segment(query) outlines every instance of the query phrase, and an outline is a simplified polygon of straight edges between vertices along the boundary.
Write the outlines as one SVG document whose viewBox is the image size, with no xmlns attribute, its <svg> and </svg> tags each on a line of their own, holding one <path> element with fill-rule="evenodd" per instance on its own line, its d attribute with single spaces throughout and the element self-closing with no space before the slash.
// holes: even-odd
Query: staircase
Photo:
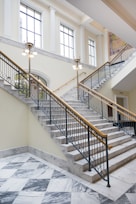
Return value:
<svg viewBox="0 0 136 204">
<path fill-rule="evenodd" d="M 71 106 L 76 110 L 95 126 L 108 135 L 108 144 L 114 147 L 109 150 L 109 168 L 110 172 L 114 171 L 127 163 L 132 160 L 136 158 L 136 150 L 135 152 L 136 144 L 136 140 L 131 137 L 123 132 L 118 130 L 118 127 L 113 126 L 112 124 L 105 119 L 101 119 L 101 116 L 94 111 L 90 109 L 88 109 L 86 105 L 78 100 L 74 100 L 68 99 L 68 95 L 73 96 L 75 89 L 71 90 L 72 91 L 68 93 L 66 101 Z M 66 145 L 66 138 L 60 132 L 54 124 L 50 124 L 49 119 L 43 113 L 43 109 L 37 109 L 34 103 L 29 98 L 25 98 L 22 94 L 18 94 L 17 90 L 13 89 L 10 85 L 11 84 L 5 83 L 1 78 L 0 82 L 0 86 L 13 95 L 23 101 L 30 106 L 32 113 L 36 116 L 40 123 L 44 128 L 50 132 L 51 136 L 61 148 L 67 158 L 67 163 L 69 171 L 90 182 L 95 182 L 100 179 L 99 175 L 94 169 L 88 170 L 88 164 L 86 160 L 82 156 L 74 147 L 70 142 Z M 65 127 L 65 122 L 63 118 L 59 114 L 58 108 L 53 110 L 53 114 L 57 116 L 59 125 L 63 131 Z M 94 154 L 93 162 L 100 159 L 99 155 L 103 149 L 101 145 L 99 147 L 99 154 L 95 148 L 95 138 L 90 147 L 93 152 L 97 153 L 96 156 Z M 85 145 L 84 131 L 80 131 L 80 138 L 77 143 L 81 146 Z M 68 125 L 68 131 L 72 130 L 71 129 L 71 123 L 73 127 L 75 123 L 75 132 L 78 131 L 76 127 L 76 123 L 72 119 L 68 121 L 67 127 Z M 48 107 L 49 103 L 44 101 L 44 107 Z M 99 163 L 100 166 L 104 164 Z M 75 140 L 77 139 L 75 136 Z M 99 166 L 96 167 L 99 168 Z M 86 144 L 87 146 L 87 141 Z"/>
<path fill-rule="evenodd" d="M 81 83 L 94 90 L 96 90 L 98 91 L 103 85 L 104 84 L 110 79 L 114 76 L 121 70 L 126 66 L 126 64 L 130 62 L 134 57 L 135 59 L 136 50 L 128 45 L 127 45 L 114 57 L 113 58 L 111 61 L 107 62 L 101 66 L 99 67 L 93 72 L 88 76 L 81 81 Z"/>
<path fill-rule="evenodd" d="M 129 135 L 125 134 L 123 131 L 119 131 L 117 127 L 113 126 L 113 124 L 109 122 L 105 119 L 101 119 L 101 116 L 94 111 L 90 109 L 88 109 L 86 105 L 83 103 L 77 100 L 67 100 L 69 95 L 71 99 L 71 97 L 74 93 L 75 89 L 73 89 L 67 94 L 66 102 L 76 110 L 82 115 L 96 127 L 100 130 L 108 135 L 108 144 L 114 147 L 109 150 L 109 161 L 110 167 L 109 165 L 110 172 L 114 171 L 119 168 L 121 167 L 130 161 L 136 158 L 136 150 L 135 152 L 136 144 L 136 140 Z M 69 167 L 69 171 L 90 182 L 96 182 L 100 177 L 96 171 L 92 169 L 91 171 L 88 171 L 88 164 L 87 162 L 78 151 L 74 147 L 71 143 L 66 144 L 66 140 L 65 136 L 62 136 L 60 132 L 55 126 L 56 125 L 51 125 L 49 124 L 49 120 L 44 116 L 41 110 L 36 110 L 33 106 L 32 111 L 38 118 L 43 127 L 47 127 L 47 125 L 52 137 L 61 147 L 63 151 L 68 159 Z M 57 109 L 53 111 L 53 114 L 57 116 L 59 123 L 60 128 L 61 126 L 62 132 L 65 128 L 65 119 L 60 117 L 59 112 L 59 110 Z M 80 139 L 78 142 L 82 147 L 84 144 L 84 133 L 80 128 Z M 70 120 L 67 125 L 68 127 L 68 131 L 70 131 L 71 124 L 74 125 L 75 123 L 75 132 L 79 130 L 76 129 L 76 124 L 77 123 Z M 95 141 L 94 139 L 94 144 L 92 144 L 91 148 L 94 152 L 98 151 L 95 148 Z M 92 158 L 95 160 L 93 161 L 98 160 L 100 159 L 99 154 L 96 154 L 96 158 Z M 99 149 L 100 153 L 103 150 L 100 145 Z M 46 109 L 48 105 L 46 102 Z M 102 165 L 101 163 L 98 165 Z M 76 141 L 76 136 L 75 139 Z"/>
<path fill-rule="evenodd" d="M 106 135 L 108 135 L 108 144 L 113 147 L 108 151 L 109 163 L 109 171 L 111 172 L 117 169 L 136 157 L 135 146 L 136 148 L 136 140 L 131 137 L 124 132 L 120 130 L 115 126 L 111 123 L 101 117 L 97 112 L 92 109 L 88 109 L 86 105 L 80 101 L 75 99 L 76 93 L 75 94 L 76 89 L 73 89 L 68 93 L 63 96 L 63 98 L 67 103 L 64 102 L 56 96 L 46 87 L 32 76 L 31 77 L 38 85 L 39 90 L 43 90 L 46 97 L 40 101 L 36 91 L 35 99 L 33 96 L 28 98 L 21 85 L 21 89 L 16 89 L 15 87 L 14 77 L 16 73 L 20 76 L 27 80 L 25 71 L 23 71 L 18 65 L 15 71 L 15 66 L 13 70 L 14 71 L 10 78 L 5 77 L 4 73 L 5 67 L 1 68 L 3 74 L 3 78 L 0 78 L 0 87 L 16 97 L 25 103 L 29 106 L 32 112 L 37 118 L 42 126 L 48 130 L 51 136 L 55 141 L 61 148 L 65 155 L 67 159 L 67 169 L 71 172 L 86 180 L 90 182 L 95 182 L 101 178 L 99 174 L 103 175 L 103 179 L 107 181 L 104 177 L 107 173 L 106 167 L 107 157 L 105 149 L 107 149 L 107 145 L 103 144 L 102 135 L 99 135 L 98 129 Z M 9 66 L 9 63 L 5 62 L 8 69 L 11 69 L 12 66 Z M 89 159 L 91 159 L 91 162 L 88 162 L 86 158 L 88 158 L 88 153 L 90 153 Z M 80 113 L 83 117 L 78 115 Z M 6 75 L 10 73 L 9 71 L 6 74 Z M 94 126 L 98 130 L 95 130 Z M 93 124 L 93 127 L 91 125 L 89 124 Z M 21 80 L 19 84 L 20 86 Z"/>
<path fill-rule="evenodd" d="M 70 105 L 88 120 L 96 127 L 101 131 L 107 134 L 108 136 L 108 144 L 114 147 L 109 150 L 109 168 L 110 172 L 114 171 L 127 163 L 132 160 L 136 158 L 136 150 L 135 152 L 136 144 L 136 139 L 132 138 L 131 136 L 126 134 L 125 132 L 118 129 L 118 127 L 113 126 L 113 124 L 105 119 L 101 119 L 101 117 L 99 114 L 92 110 L 87 108 L 87 106 L 83 103 L 79 101 L 75 100 L 71 100 L 73 94 L 75 97 L 74 90 L 76 89 L 72 89 L 68 94 L 65 94 L 64 99 L 66 96 L 66 100 L 69 105 Z M 77 150 L 75 150 L 70 144 L 68 145 L 64 145 L 67 149 L 67 156 L 73 160 L 75 165 L 77 169 L 80 169 L 80 177 L 82 173 L 82 177 L 86 180 L 91 182 L 95 182 L 100 178 L 98 174 L 94 170 L 88 171 L 88 165 L 84 158 L 83 160 L 80 154 L 79 154 Z M 97 159 L 99 159 L 99 157 L 97 154 Z M 81 140 L 81 145 L 82 143 L 82 138 Z M 70 100 L 67 99 L 70 97 Z"/>
</svg>

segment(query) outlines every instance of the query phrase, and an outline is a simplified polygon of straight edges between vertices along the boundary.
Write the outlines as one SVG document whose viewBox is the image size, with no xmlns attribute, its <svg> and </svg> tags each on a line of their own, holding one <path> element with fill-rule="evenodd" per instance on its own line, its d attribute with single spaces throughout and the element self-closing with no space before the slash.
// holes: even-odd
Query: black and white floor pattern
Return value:
<svg viewBox="0 0 136 204">
<path fill-rule="evenodd" d="M 136 204 L 136 184 L 132 187 L 125 193 L 121 197 L 114 201 L 93 190 L 89 187 L 80 181 L 78 181 L 77 177 L 71 176 L 64 171 L 59 168 L 54 166 L 43 160 L 39 159 L 31 154 L 27 153 L 20 154 L 0 159 L 0 204 L 61 204 L 120 204 Z"/>
</svg>

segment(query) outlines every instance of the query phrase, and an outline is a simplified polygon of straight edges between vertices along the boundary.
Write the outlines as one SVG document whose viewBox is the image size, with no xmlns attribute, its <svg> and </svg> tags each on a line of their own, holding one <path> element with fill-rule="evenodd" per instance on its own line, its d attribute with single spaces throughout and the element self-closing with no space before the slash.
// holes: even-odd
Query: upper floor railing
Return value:
<svg viewBox="0 0 136 204">
<path fill-rule="evenodd" d="M 40 110 L 45 116 L 48 120 L 47 120 L 50 124 L 54 124 L 59 131 L 61 136 L 62 136 L 63 140 L 66 144 L 71 143 L 87 162 L 88 164 L 88 169 L 90 170 L 93 168 L 100 176 L 102 178 L 107 182 L 107 186 L 110 187 L 109 174 L 109 168 L 108 149 L 111 148 L 108 144 L 107 135 L 103 133 L 65 102 L 54 93 L 43 83 L 37 78 L 30 74 L 30 75 L 8 57 L 4 53 L 0 52 L 0 78 L 3 82 L 3 87 L 5 83 L 5 85 L 9 87 L 14 91 L 18 91 L 18 94 L 22 96 L 27 99 L 31 98 L 35 105 L 35 110 Z M 63 121 L 63 127 L 62 122 L 59 121 Z M 80 144 L 82 140 L 82 145 Z"/>
<path fill-rule="evenodd" d="M 123 64 L 132 54 L 132 53 L 136 50 L 129 45 L 127 45 L 123 47 L 115 57 L 113 57 L 111 61 L 105 63 L 101 66 L 96 69 L 88 76 L 81 81 L 81 83 L 87 86 L 92 89 L 98 88 L 102 84 L 108 79 L 112 77 L 116 72 L 117 71 L 121 68 L 121 64 Z"/>
</svg>

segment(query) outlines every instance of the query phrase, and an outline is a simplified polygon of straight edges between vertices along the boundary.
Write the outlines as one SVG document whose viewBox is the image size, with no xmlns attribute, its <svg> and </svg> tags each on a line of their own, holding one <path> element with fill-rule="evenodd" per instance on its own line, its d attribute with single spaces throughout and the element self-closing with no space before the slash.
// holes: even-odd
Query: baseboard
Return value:
<svg viewBox="0 0 136 204">
<path fill-rule="evenodd" d="M 28 146 L 30 147 L 28 147 L 28 152 L 38 157 L 39 158 L 40 158 L 59 167 L 61 167 L 63 169 L 68 170 L 68 168 L 67 161 L 59 158 L 53 155 L 51 155 L 45 152 L 39 150 L 33 147 Z"/>
<path fill-rule="evenodd" d="M 11 149 L 4 150 L 0 150 L 0 158 L 2 158 L 15 155 L 23 153 L 27 153 L 27 152 L 32 154 L 38 157 L 39 158 L 44 160 L 57 166 L 62 168 L 63 169 L 68 170 L 68 168 L 67 161 L 59 158 L 53 155 L 51 155 L 45 152 L 39 150 L 33 147 L 28 146 L 24 146 L 24 147 L 11 148 Z"/>
<path fill-rule="evenodd" d="M 24 153 L 28 152 L 28 146 L 23 146 L 25 147 L 20 147 L 3 150 L 0 150 L 0 158 L 2 158 L 15 155 L 18 154 Z"/>
</svg>

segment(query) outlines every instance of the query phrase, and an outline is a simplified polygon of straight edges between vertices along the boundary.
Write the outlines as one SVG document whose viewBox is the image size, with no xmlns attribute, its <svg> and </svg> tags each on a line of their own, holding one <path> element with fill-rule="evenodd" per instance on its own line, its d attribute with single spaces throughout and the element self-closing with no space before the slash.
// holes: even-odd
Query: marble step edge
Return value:
<svg viewBox="0 0 136 204">
<path fill-rule="evenodd" d="M 119 137 L 113 137 L 115 138 L 111 137 L 111 139 L 109 136 L 108 140 L 108 144 L 114 146 L 114 147 L 119 144 L 121 144 L 132 139 L 131 138 L 129 135 L 125 135 L 123 134 Z M 79 144 L 85 143 L 85 141 L 87 146 L 88 140 L 86 136 L 85 135 L 83 131 L 82 133 L 79 133 L 81 134 L 77 136 L 76 134 L 72 135 L 72 137 L 74 137 L 75 144 L 77 142 Z M 66 136 L 62 135 L 58 135 L 52 134 L 52 133 L 51 131 L 51 135 L 54 139 L 55 137 L 57 141 L 58 139 L 60 143 L 64 144 L 66 140 Z M 64 147 L 68 149 L 66 150 L 69 151 L 73 149 L 73 146 L 74 145 L 70 144 L 67 146 Z M 96 143 L 96 141 L 95 137 L 92 139 L 90 139 L 91 144 Z M 69 135 L 68 138 L 69 139 L 70 139 Z M 80 135 L 80 140 L 79 138 Z"/>
<path fill-rule="evenodd" d="M 136 142 L 135 142 L 131 140 L 132 141 L 127 142 L 122 145 L 119 145 L 114 148 L 110 149 L 109 154 L 109 159 L 110 159 L 120 154 L 121 154 L 126 151 L 130 150 L 132 148 L 136 147 Z M 80 154 L 78 150 L 72 150 L 74 151 L 67 152 L 67 156 L 73 160 L 75 161 L 79 160 L 83 158 L 81 154 Z M 96 149 L 94 144 L 93 146 L 92 144 L 91 149 L 93 149 L 94 156 L 97 154 L 97 159 L 101 158 L 100 157 L 100 155 L 104 150 L 101 145 L 101 149 L 99 146 L 99 152 L 97 153 L 97 149 L 97 147 Z M 86 153 L 85 151 L 86 155 L 88 151 L 88 148 L 86 148 Z"/>
<path fill-rule="evenodd" d="M 118 169 L 131 161 L 136 158 L 136 153 L 135 149 L 131 149 L 133 150 L 129 150 L 129 151 L 110 160 L 109 165 L 109 169 L 110 173 L 117 170 Z M 93 168 L 91 171 L 87 171 L 89 170 L 83 172 L 81 176 L 81 177 L 87 181 L 92 182 L 90 183 L 94 183 L 101 179 L 101 178 Z"/>
<path fill-rule="evenodd" d="M 118 138 L 124 137 L 124 132 L 116 132 L 117 136 L 114 135 L 114 138 L 112 134 L 112 136 L 109 136 L 108 141 L 111 141 L 110 143 L 108 142 L 108 144 L 112 145 L 112 141 L 114 144 L 117 140 L 117 143 L 118 143 Z M 70 143 L 66 144 L 63 144 L 64 148 L 67 152 L 72 151 L 75 149 L 74 146 Z M 88 143 L 88 139 L 86 138 L 87 139 L 82 138 L 84 139 L 77 140 L 77 144 L 82 145 L 83 142 L 85 147 L 85 144 L 87 147 Z M 131 137 L 129 136 L 127 136 L 127 140 L 131 140 Z M 60 139 L 58 140 L 61 140 L 61 136 L 56 138 Z M 94 141 L 95 143 L 95 139 L 94 137 Z M 116 137 L 117 139 L 116 141 Z M 64 137 L 65 139 L 65 136 Z M 126 140 L 126 137 L 125 138 Z"/>
</svg>

